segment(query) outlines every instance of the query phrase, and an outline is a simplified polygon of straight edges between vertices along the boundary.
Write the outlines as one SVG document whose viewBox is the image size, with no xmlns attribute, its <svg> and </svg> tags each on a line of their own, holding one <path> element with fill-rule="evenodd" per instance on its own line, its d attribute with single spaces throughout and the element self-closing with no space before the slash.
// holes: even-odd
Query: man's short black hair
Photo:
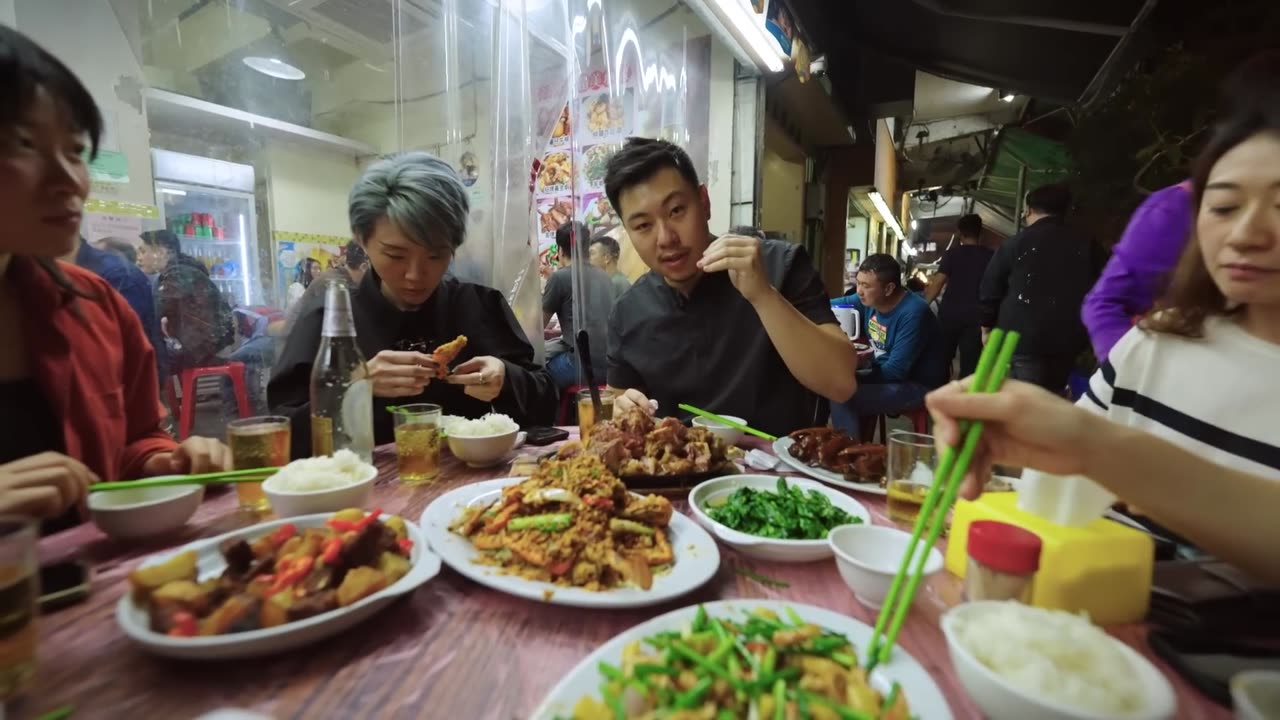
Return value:
<svg viewBox="0 0 1280 720">
<path fill-rule="evenodd" d="M 358 242 L 353 240 L 348 242 L 345 248 L 344 255 L 345 264 L 348 268 L 357 269 L 369 262 L 367 253 L 363 246 Z"/>
<path fill-rule="evenodd" d="M 160 230 L 144 231 L 140 236 L 144 245 L 165 249 L 168 253 L 171 261 L 179 257 L 182 253 L 181 247 L 179 239 L 175 233 L 167 229 L 158 229 Z"/>
<path fill-rule="evenodd" d="M 601 245 L 605 252 L 612 260 L 617 261 L 620 257 L 620 246 L 617 240 L 607 235 L 601 235 L 592 240 L 591 245 Z"/>
<path fill-rule="evenodd" d="M 957 222 L 957 231 L 961 237 L 977 239 L 981 236 L 983 225 L 981 217 L 976 214 L 967 214 L 960 217 Z"/>
<path fill-rule="evenodd" d="M 556 244 L 559 251 L 567 257 L 572 257 L 574 244 L 579 241 L 589 241 L 590 232 L 587 226 L 581 222 L 566 222 L 559 227 L 556 232 Z"/>
<path fill-rule="evenodd" d="M 1028 192 L 1026 198 L 1026 206 L 1031 210 L 1041 215 L 1060 216 L 1065 215 L 1071 206 L 1072 196 L 1066 185 L 1059 183 L 1054 183 L 1041 186 Z"/>
<path fill-rule="evenodd" d="M 880 281 L 885 284 L 893 283 L 896 287 L 902 287 L 902 267 L 892 255 L 882 253 L 869 255 L 859 267 L 858 273 L 868 272 L 875 274 Z"/>
<path fill-rule="evenodd" d="M 622 211 L 619 205 L 619 196 L 626 189 L 647 180 L 663 168 L 675 168 L 695 189 L 701 185 L 691 159 L 684 149 L 666 140 L 633 137 L 628 139 L 623 148 L 614 154 L 608 162 L 605 177 L 606 194 L 615 211 L 621 215 Z"/>
</svg>

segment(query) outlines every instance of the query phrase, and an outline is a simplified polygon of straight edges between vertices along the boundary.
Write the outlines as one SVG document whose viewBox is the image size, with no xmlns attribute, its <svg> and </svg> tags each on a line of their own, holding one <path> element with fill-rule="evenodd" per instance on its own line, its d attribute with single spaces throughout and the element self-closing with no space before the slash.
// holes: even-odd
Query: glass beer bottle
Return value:
<svg viewBox="0 0 1280 720">
<path fill-rule="evenodd" d="M 330 455 L 341 449 L 351 450 L 367 462 L 372 462 L 373 434 L 373 409 L 372 390 L 365 359 L 358 347 L 350 297 L 346 284 L 331 280 L 327 287 L 321 342 L 312 370 L 310 392 L 312 455 Z"/>
</svg>

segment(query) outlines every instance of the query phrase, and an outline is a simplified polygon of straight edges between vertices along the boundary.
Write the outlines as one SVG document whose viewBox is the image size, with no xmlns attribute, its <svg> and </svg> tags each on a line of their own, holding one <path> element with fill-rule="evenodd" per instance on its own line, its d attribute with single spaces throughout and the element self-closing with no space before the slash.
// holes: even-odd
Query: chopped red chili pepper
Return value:
<svg viewBox="0 0 1280 720">
<path fill-rule="evenodd" d="M 167 635 L 177 637 L 194 637 L 198 632 L 198 628 L 195 617 L 191 613 L 184 611 L 178 611 L 173 616 L 173 625 L 169 630 Z"/>
<path fill-rule="evenodd" d="M 291 523 L 287 523 L 276 530 L 271 536 L 271 542 L 278 547 L 297 534 L 297 528 L 295 524 Z"/>
<path fill-rule="evenodd" d="M 583 503 L 592 507 L 608 510 L 614 508 L 614 501 L 610 498 L 590 495 L 583 497 Z"/>
<path fill-rule="evenodd" d="M 321 553 L 321 559 L 327 567 L 333 565 L 338 561 L 342 548 L 343 543 L 341 537 L 333 537 L 326 540 Z"/>
<path fill-rule="evenodd" d="M 336 532 L 342 533 L 349 532 L 357 532 L 372 524 L 383 511 L 379 508 L 372 511 L 359 521 L 350 521 L 332 518 L 326 521 L 326 524 Z"/>
<path fill-rule="evenodd" d="M 314 560 L 311 556 L 302 556 L 294 562 L 289 564 L 288 569 L 283 571 L 278 570 L 275 581 L 267 593 L 268 596 L 273 595 L 293 585 L 307 576 L 313 568 Z"/>
<path fill-rule="evenodd" d="M 400 538 L 397 542 L 399 548 L 406 556 L 410 555 L 414 544 L 412 540 L 408 538 Z"/>
</svg>

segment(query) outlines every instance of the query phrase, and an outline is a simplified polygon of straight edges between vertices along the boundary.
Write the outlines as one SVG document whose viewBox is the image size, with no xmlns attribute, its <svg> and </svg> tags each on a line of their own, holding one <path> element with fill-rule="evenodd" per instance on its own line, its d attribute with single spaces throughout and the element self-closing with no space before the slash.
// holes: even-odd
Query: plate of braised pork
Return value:
<svg viewBox="0 0 1280 720">
<path fill-rule="evenodd" d="M 788 466 L 815 479 L 836 486 L 879 495 L 887 495 L 885 485 L 887 450 L 883 444 L 862 443 L 840 431 L 829 427 L 816 427 L 799 430 L 774 442 L 773 449 L 777 457 Z"/>
</svg>

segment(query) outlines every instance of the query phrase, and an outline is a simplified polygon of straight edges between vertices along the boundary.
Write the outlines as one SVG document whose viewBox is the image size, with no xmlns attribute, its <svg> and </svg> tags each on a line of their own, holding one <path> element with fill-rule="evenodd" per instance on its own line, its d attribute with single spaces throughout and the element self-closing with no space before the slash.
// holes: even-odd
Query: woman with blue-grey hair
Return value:
<svg viewBox="0 0 1280 720">
<path fill-rule="evenodd" d="M 353 235 L 368 253 L 370 268 L 351 296 L 359 346 L 367 358 L 375 399 L 375 442 L 393 442 L 392 415 L 384 409 L 393 404 L 425 402 L 442 405 L 446 414 L 478 417 L 492 410 L 507 414 L 523 425 L 551 424 L 557 411 L 558 395 L 550 377 L 534 359 L 534 350 L 500 291 L 445 275 L 457 250 L 465 240 L 470 197 L 454 169 L 441 159 L 421 151 L 390 156 L 368 167 L 349 194 L 349 217 Z M 298 318 L 285 343 L 268 388 L 269 403 L 275 411 L 293 417 L 293 456 L 310 456 L 309 383 L 312 362 L 318 350 L 323 319 L 323 296 L 318 296 L 299 310 Z M 430 352 L 460 334 L 469 339 L 456 364 L 441 381 Z"/>
</svg>

